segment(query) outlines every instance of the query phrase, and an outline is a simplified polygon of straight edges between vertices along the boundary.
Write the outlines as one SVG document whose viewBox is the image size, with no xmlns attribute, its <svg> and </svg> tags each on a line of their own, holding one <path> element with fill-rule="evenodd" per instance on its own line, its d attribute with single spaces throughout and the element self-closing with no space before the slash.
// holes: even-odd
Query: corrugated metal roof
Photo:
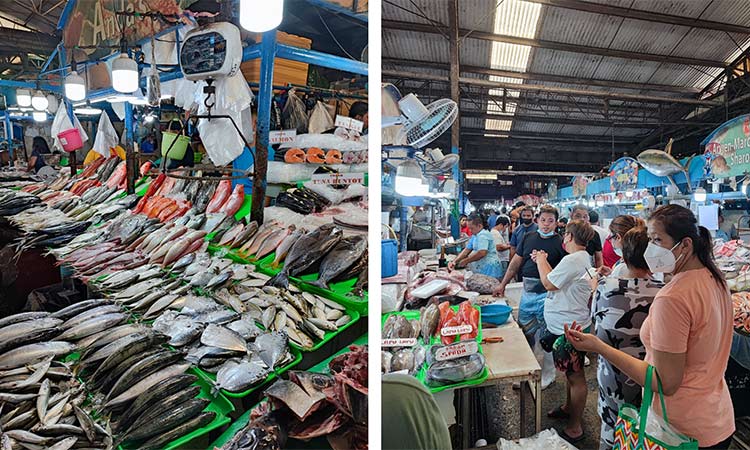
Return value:
<svg viewBox="0 0 750 450">
<path fill-rule="evenodd" d="M 448 0 L 391 0 L 389 1 L 401 7 L 401 8 L 387 4 L 383 5 L 382 19 L 428 24 L 435 22 L 445 25 L 449 24 L 448 12 L 449 8 Z M 497 4 L 497 0 L 473 0 L 459 2 L 459 27 L 467 29 L 488 32 L 493 31 L 494 8 Z M 417 15 L 423 13 L 432 20 L 425 19 Z M 406 11 L 403 8 L 417 12 L 416 14 Z M 418 8 L 413 5 L 417 4 Z"/>
<path fill-rule="evenodd" d="M 538 34 L 539 39 L 606 48 L 615 35 L 622 20 L 621 18 L 559 8 L 544 7 L 542 15 L 540 30 Z"/>
<path fill-rule="evenodd" d="M 714 0 L 709 8 L 704 11 L 700 18 L 702 19 L 715 21 L 723 23 L 727 23 L 741 25 L 748 25 L 750 22 L 750 10 L 746 1 L 730 0 Z"/>
</svg>

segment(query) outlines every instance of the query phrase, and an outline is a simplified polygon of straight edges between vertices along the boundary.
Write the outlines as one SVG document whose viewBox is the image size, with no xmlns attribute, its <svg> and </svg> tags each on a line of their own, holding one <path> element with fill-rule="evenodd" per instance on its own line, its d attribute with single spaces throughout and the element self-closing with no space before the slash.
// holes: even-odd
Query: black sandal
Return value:
<svg viewBox="0 0 750 450">
<path fill-rule="evenodd" d="M 547 413 L 548 418 L 565 420 L 563 419 L 569 419 L 570 417 L 569 413 L 564 410 L 563 410 L 562 406 L 558 406 L 557 408 L 552 411 Z"/>
<path fill-rule="evenodd" d="M 575 445 L 576 443 L 580 442 L 585 439 L 585 434 L 583 431 L 580 436 L 574 437 L 572 437 L 567 434 L 564 430 L 560 430 L 559 433 L 560 437 L 561 437 L 565 440 L 571 444 Z"/>
</svg>

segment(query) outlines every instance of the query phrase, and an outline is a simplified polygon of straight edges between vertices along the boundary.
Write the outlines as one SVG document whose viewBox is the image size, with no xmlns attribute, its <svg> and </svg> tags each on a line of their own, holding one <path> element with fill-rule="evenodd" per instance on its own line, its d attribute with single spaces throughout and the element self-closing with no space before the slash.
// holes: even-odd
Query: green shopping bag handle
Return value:
<svg viewBox="0 0 750 450">
<path fill-rule="evenodd" d="M 635 449 L 644 448 L 644 441 L 646 433 L 646 427 L 648 412 L 652 403 L 653 395 L 652 382 L 654 370 L 653 366 L 649 365 L 647 369 L 643 398 L 640 413 L 640 424 L 638 432 L 638 443 Z M 666 423 L 669 423 L 666 410 L 661 380 L 657 373 L 658 394 L 660 399 L 662 409 L 663 417 Z"/>
</svg>

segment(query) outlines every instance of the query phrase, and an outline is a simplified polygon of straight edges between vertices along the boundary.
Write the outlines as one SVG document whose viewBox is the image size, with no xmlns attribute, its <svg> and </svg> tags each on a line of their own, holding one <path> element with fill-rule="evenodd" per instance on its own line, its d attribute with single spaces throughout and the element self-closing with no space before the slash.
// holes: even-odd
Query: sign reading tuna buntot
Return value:
<svg viewBox="0 0 750 450">
<path fill-rule="evenodd" d="M 435 354 L 435 359 L 438 361 L 443 361 L 455 359 L 467 356 L 478 352 L 478 343 L 475 341 L 466 341 L 438 349 Z"/>
<path fill-rule="evenodd" d="M 380 342 L 382 347 L 411 347 L 415 346 L 417 342 L 417 338 L 395 338 L 391 339 L 384 339 Z"/>
<path fill-rule="evenodd" d="M 702 143 L 705 147 L 707 158 L 710 163 L 710 173 L 717 178 L 722 178 L 738 176 L 750 171 L 750 115 L 743 115 L 724 123 L 706 138 Z"/>
<path fill-rule="evenodd" d="M 296 137 L 297 133 L 297 129 L 288 129 L 290 130 L 269 131 L 269 144 L 273 145 L 276 144 L 289 143 L 293 142 Z"/>
<path fill-rule="evenodd" d="M 322 185 L 341 185 L 360 184 L 364 184 L 364 173 L 329 173 L 325 174 L 314 174 L 310 177 L 313 184 Z"/>
<path fill-rule="evenodd" d="M 473 330 L 473 326 L 469 324 L 465 324 L 465 325 L 445 327 L 441 329 L 441 336 L 452 336 L 471 333 Z"/>
</svg>

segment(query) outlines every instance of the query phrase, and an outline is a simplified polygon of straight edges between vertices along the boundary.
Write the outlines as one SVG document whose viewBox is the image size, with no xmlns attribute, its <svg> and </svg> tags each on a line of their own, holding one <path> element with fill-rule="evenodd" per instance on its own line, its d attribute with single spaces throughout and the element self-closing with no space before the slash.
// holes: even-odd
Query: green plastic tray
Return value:
<svg viewBox="0 0 750 450">
<path fill-rule="evenodd" d="M 178 448 L 196 439 L 208 434 L 212 431 L 222 427 L 232 421 L 229 416 L 235 409 L 231 401 L 230 401 L 220 393 L 212 394 L 210 381 L 203 378 L 197 369 L 192 368 L 187 370 L 198 376 L 198 380 L 194 383 L 202 388 L 197 398 L 203 398 L 210 399 L 211 403 L 206 407 L 204 411 L 212 411 L 216 413 L 216 418 L 209 424 L 171 442 L 163 450 L 170 450 Z M 137 449 L 138 447 L 134 445 L 121 446 L 117 447 L 121 450 Z"/>
<path fill-rule="evenodd" d="M 414 376 L 420 381 L 433 393 L 435 393 L 450 389 L 454 389 L 464 387 L 481 384 L 488 378 L 489 374 L 486 364 L 483 370 L 478 377 L 470 380 L 466 380 L 459 383 L 448 384 L 441 386 L 433 387 L 426 385 L 427 361 L 426 360 Z M 392 315 L 400 315 L 410 320 L 419 319 L 421 314 L 420 311 L 402 311 L 383 314 L 381 318 L 381 329 L 388 317 Z M 481 314 L 476 339 L 478 343 L 478 352 L 483 354 L 483 350 L 481 345 L 482 337 L 482 331 Z M 439 336 L 432 336 L 430 340 L 429 346 L 440 343 Z M 425 345 L 421 337 L 418 340 L 419 345 Z M 458 306 L 452 306 L 453 311 L 458 311 Z M 455 340 L 458 340 L 458 336 L 456 336 Z M 475 305 L 474 309 L 478 309 Z M 429 351 L 429 347 L 425 350 Z"/>
<path fill-rule="evenodd" d="M 264 381 L 253 387 L 243 392 L 235 393 L 221 389 L 221 393 L 227 397 L 234 398 L 242 398 L 247 396 L 266 385 L 271 381 L 300 363 L 302 360 L 302 354 L 297 348 L 290 348 L 290 351 L 294 357 L 293 361 L 287 365 L 268 375 Z M 199 375 L 203 380 L 211 384 L 216 381 L 216 375 L 205 371 L 199 368 L 194 368 L 195 373 Z"/>
<path fill-rule="evenodd" d="M 250 416 L 257 407 L 266 400 L 263 400 L 251 408 L 241 416 L 224 431 L 209 447 L 211 449 L 221 447 L 231 440 L 236 434 L 246 427 L 250 420 Z M 295 440 L 295 444 L 300 443 L 293 448 L 316 449 L 324 449 L 331 448 L 327 441 L 324 437 L 314 439 L 308 442 L 304 442 Z M 309 372 L 324 373 L 328 373 L 328 363 L 335 357 L 349 351 L 349 344 L 338 352 L 315 366 L 307 370 Z M 368 336 L 366 333 L 351 344 L 362 345 L 367 344 Z"/>
</svg>

